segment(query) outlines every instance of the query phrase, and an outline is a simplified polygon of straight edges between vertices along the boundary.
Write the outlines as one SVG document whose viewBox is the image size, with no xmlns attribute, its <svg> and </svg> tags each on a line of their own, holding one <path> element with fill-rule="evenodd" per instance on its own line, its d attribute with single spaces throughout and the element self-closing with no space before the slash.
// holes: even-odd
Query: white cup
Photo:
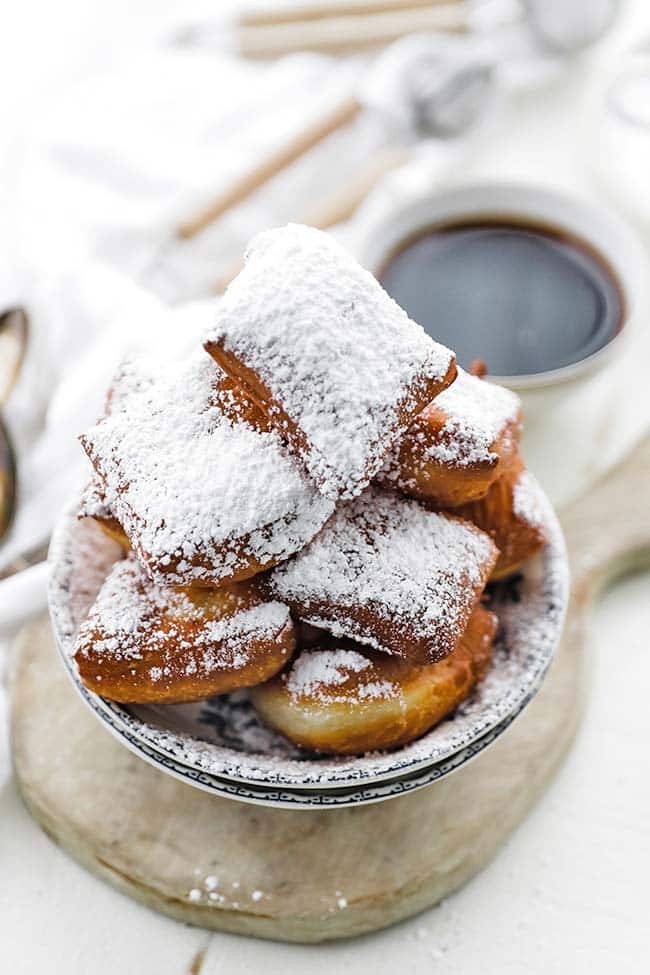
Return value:
<svg viewBox="0 0 650 975">
<path fill-rule="evenodd" d="M 362 264 L 378 274 L 392 253 L 416 233 L 440 225 L 494 219 L 550 226 L 584 242 L 593 251 L 600 254 L 617 279 L 623 294 L 623 324 L 617 335 L 600 350 L 571 365 L 538 374 L 489 378 L 517 391 L 522 398 L 526 421 L 521 450 L 556 505 L 567 502 L 619 457 L 625 439 L 618 422 L 617 402 L 626 373 L 626 362 L 648 326 L 648 303 L 643 279 L 649 263 L 644 246 L 630 226 L 613 212 L 578 197 L 529 183 L 493 182 L 451 186 L 442 190 L 406 195 L 361 225 L 354 247 Z"/>
</svg>

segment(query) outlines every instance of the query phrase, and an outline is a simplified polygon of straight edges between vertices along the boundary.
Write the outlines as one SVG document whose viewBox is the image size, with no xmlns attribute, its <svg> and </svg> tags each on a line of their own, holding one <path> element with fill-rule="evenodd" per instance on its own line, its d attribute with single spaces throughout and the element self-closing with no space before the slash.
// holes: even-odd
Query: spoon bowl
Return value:
<svg viewBox="0 0 650 975">
<path fill-rule="evenodd" d="M 25 356 L 29 331 L 27 315 L 22 308 L 12 308 L 0 314 L 0 405 L 6 403 L 19 375 Z"/>
<path fill-rule="evenodd" d="M 0 539 L 5 535 L 11 524 L 15 510 L 16 492 L 16 468 L 14 454 L 10 438 L 0 417 Z"/>
</svg>

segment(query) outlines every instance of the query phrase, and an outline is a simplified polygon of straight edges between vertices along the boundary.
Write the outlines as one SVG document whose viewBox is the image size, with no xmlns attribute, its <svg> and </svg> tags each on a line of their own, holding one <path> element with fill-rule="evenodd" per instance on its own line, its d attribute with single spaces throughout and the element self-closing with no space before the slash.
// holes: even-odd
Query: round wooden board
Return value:
<svg viewBox="0 0 650 975">
<path fill-rule="evenodd" d="M 256 807 L 208 795 L 159 772 L 126 750 L 96 721 L 77 696 L 57 656 L 48 621 L 43 618 L 24 629 L 15 647 L 10 685 L 12 750 L 17 779 L 27 806 L 49 835 L 87 868 L 139 901 L 180 920 L 209 928 L 287 941 L 308 942 L 344 937 L 379 929 L 435 904 L 481 869 L 533 805 L 563 758 L 580 720 L 586 621 L 596 593 L 604 581 L 650 551 L 650 515 L 643 487 L 650 483 L 650 439 L 563 516 L 573 571 L 572 596 L 563 640 L 542 689 L 526 711 L 496 743 L 456 773 L 423 790 L 379 804 L 341 810 L 297 811 Z"/>
</svg>

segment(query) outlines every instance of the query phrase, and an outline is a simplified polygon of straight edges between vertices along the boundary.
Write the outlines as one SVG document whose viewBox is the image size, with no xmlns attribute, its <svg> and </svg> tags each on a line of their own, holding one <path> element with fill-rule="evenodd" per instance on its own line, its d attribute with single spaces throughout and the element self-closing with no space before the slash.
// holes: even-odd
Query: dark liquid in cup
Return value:
<svg viewBox="0 0 650 975">
<path fill-rule="evenodd" d="M 583 243 L 551 228 L 505 221 L 492 220 L 434 227 L 407 241 L 390 257 L 378 277 L 386 290 L 432 337 L 455 350 L 460 364 L 466 367 L 475 359 L 484 360 L 491 375 L 510 376 L 542 373 L 578 362 L 607 345 L 622 327 L 624 308 L 620 284 L 602 258 Z"/>
</svg>

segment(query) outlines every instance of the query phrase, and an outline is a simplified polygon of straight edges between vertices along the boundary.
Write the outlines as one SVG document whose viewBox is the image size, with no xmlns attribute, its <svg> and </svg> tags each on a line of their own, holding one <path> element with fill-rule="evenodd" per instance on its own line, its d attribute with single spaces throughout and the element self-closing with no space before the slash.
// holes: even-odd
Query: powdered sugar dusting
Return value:
<svg viewBox="0 0 650 975">
<path fill-rule="evenodd" d="M 105 493 L 101 483 L 97 477 L 94 477 L 87 485 L 83 491 L 81 497 L 79 509 L 79 517 L 91 517 L 101 520 L 112 518 L 112 513 L 107 503 Z"/>
<path fill-rule="evenodd" d="M 346 648 L 328 649 L 319 648 L 311 650 L 303 650 L 293 661 L 281 679 L 294 702 L 306 699 L 326 702 L 360 702 L 398 696 L 402 693 L 391 680 L 376 679 L 375 670 L 371 660 L 358 651 Z"/>
<path fill-rule="evenodd" d="M 392 682 L 385 680 L 375 681 L 360 684 L 354 689 L 353 699 L 366 700 L 392 697 L 400 694 L 399 688 Z"/>
<path fill-rule="evenodd" d="M 523 578 L 494 586 L 492 606 L 501 620 L 491 666 L 484 680 L 454 715 L 418 740 L 394 752 L 351 757 L 325 758 L 302 753 L 278 734 L 263 726 L 257 719 L 246 692 L 239 692 L 192 704 L 158 706 L 122 706 L 87 693 L 69 663 L 77 631 L 109 569 L 121 551 L 92 520 L 77 521 L 78 501 L 64 513 L 55 530 L 50 551 L 50 605 L 55 634 L 73 677 L 95 709 L 120 728 L 134 741 L 194 770 L 193 776 L 230 776 L 232 795 L 237 795 L 237 782 L 257 783 L 263 787 L 330 789 L 337 786 L 363 786 L 363 794 L 374 791 L 373 782 L 406 775 L 440 761 L 453 767 L 452 757 L 462 749 L 474 749 L 482 736 L 492 733 L 521 709 L 537 690 L 559 638 L 568 592 L 566 555 L 558 522 L 539 487 L 535 484 L 549 545 L 523 568 Z"/>
<path fill-rule="evenodd" d="M 257 235 L 248 248 L 245 268 L 231 284 L 218 307 L 216 323 L 206 336 L 206 344 L 218 344 L 255 372 L 308 442 L 305 465 L 324 495 L 332 498 L 357 496 L 377 472 L 391 443 L 403 432 L 431 382 L 442 382 L 453 360 L 453 354 L 427 336 L 385 292 L 373 276 L 357 264 L 330 236 L 312 228 L 293 225 Z"/>
<path fill-rule="evenodd" d="M 504 431 L 507 425 L 516 421 L 521 407 L 519 399 L 514 392 L 469 374 L 460 368 L 455 382 L 436 399 L 436 406 L 445 412 L 447 416 L 439 443 L 431 445 L 427 452 L 427 456 L 449 463 L 465 466 L 492 459 L 491 446 Z"/>
<path fill-rule="evenodd" d="M 370 661 L 361 654 L 352 650 L 339 649 L 335 650 L 324 650 L 304 651 L 293 664 L 286 679 L 286 686 L 292 696 L 297 697 L 314 694 L 323 685 L 336 686 L 345 683 L 351 673 L 359 673 L 370 666 Z"/>
<path fill-rule="evenodd" d="M 162 663 L 151 668 L 148 676 L 155 682 L 166 676 L 165 667 L 173 664 L 175 671 L 180 667 L 187 676 L 245 668 L 255 656 L 257 641 L 277 635 L 290 621 L 288 609 L 278 602 L 258 602 L 251 605 L 235 593 L 223 603 L 215 614 L 201 602 L 196 602 L 186 593 L 152 583 L 135 557 L 131 556 L 115 563 L 102 586 L 88 617 L 79 629 L 78 652 L 85 656 L 106 656 L 115 661 L 143 660 L 146 651 L 160 652 Z"/>
<path fill-rule="evenodd" d="M 379 630 L 358 617 L 359 606 L 400 634 L 405 647 L 414 640 L 425 640 L 432 659 L 452 651 L 488 578 L 497 554 L 490 537 L 469 523 L 425 510 L 417 502 L 371 487 L 358 498 L 340 505 L 332 519 L 306 549 L 271 572 L 269 587 L 275 596 L 288 602 L 306 622 L 325 628 L 335 636 L 352 637 L 380 650 L 401 652 L 379 636 Z"/>
<path fill-rule="evenodd" d="M 380 475 L 380 480 L 400 482 L 400 452 L 411 447 L 414 455 L 422 465 L 432 462 L 458 468 L 495 463 L 498 458 L 493 449 L 496 440 L 507 434 L 510 425 L 517 425 L 521 408 L 519 398 L 512 391 L 469 374 L 460 368 L 456 380 L 434 400 L 433 409 L 445 415 L 444 424 L 438 429 L 428 428 L 426 422 L 427 410 L 417 418 L 399 443 L 390 453 Z"/>
<path fill-rule="evenodd" d="M 513 511 L 515 515 L 533 526 L 543 526 L 544 515 L 542 506 L 540 502 L 539 492 L 536 482 L 528 470 L 523 470 L 518 476 L 513 489 Z"/>
<path fill-rule="evenodd" d="M 102 479 L 108 504 L 153 576 L 170 584 L 215 583 L 238 572 L 252 559 L 264 566 L 286 558 L 304 545 L 317 532 L 334 507 L 315 490 L 276 433 L 262 431 L 235 416 L 232 392 L 220 388 L 225 375 L 202 350 L 181 365 L 155 365 L 156 379 L 150 378 L 151 367 L 136 363 L 123 367 L 109 414 L 81 439 Z"/>
</svg>

